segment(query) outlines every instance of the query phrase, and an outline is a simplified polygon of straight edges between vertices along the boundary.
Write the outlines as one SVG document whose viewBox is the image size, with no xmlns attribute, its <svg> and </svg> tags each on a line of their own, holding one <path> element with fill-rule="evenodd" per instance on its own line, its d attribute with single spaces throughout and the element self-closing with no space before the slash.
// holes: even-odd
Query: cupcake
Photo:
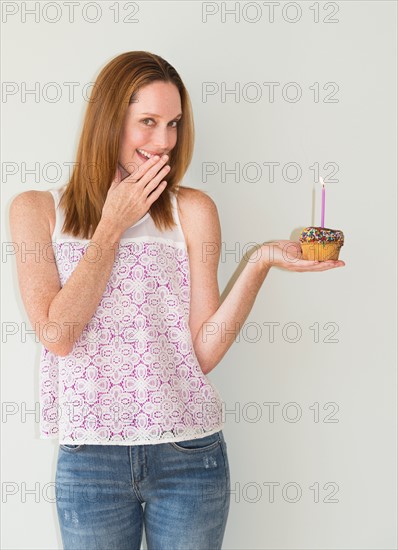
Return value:
<svg viewBox="0 0 398 550">
<path fill-rule="evenodd" d="M 342 231 L 319 227 L 306 227 L 301 231 L 299 239 L 302 251 L 302 259 L 307 260 L 316 261 L 337 260 L 339 257 L 340 248 L 344 245 L 344 236 Z"/>
</svg>

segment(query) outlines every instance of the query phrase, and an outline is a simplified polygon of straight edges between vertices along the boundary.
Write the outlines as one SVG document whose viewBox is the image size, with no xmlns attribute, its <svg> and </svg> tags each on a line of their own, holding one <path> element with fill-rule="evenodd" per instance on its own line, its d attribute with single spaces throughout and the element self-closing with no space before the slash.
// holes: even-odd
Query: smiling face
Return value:
<svg viewBox="0 0 398 550">
<path fill-rule="evenodd" d="M 122 130 L 119 160 L 119 164 L 122 169 L 122 179 L 132 173 L 148 159 L 138 152 L 137 149 L 150 154 L 168 154 L 175 147 L 177 140 L 178 124 L 182 111 L 180 95 L 178 89 L 174 84 L 161 81 L 156 81 L 138 90 L 136 101 L 129 105 L 125 118 Z"/>
</svg>

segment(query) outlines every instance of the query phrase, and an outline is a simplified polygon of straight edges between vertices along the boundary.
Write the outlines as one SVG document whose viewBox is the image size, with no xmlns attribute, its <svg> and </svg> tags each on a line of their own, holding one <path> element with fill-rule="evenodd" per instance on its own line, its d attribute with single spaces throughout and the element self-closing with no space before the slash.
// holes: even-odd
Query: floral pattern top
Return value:
<svg viewBox="0 0 398 550">
<path fill-rule="evenodd" d="M 40 361 L 40 435 L 41 439 L 56 438 L 62 444 L 116 444 L 121 445 L 152 444 L 198 438 L 223 429 L 221 397 L 201 368 L 194 350 L 189 325 L 190 299 L 190 276 L 188 251 L 178 214 L 176 194 L 172 194 L 173 214 L 178 227 L 161 233 L 156 227 L 149 212 L 122 235 L 108 283 L 96 311 L 67 356 L 58 356 L 42 345 Z M 65 285 L 90 244 L 89 240 L 75 238 L 62 233 L 63 216 L 58 202 L 64 187 L 50 190 L 55 200 L 56 222 L 52 238 L 53 248 L 61 286 Z"/>
</svg>

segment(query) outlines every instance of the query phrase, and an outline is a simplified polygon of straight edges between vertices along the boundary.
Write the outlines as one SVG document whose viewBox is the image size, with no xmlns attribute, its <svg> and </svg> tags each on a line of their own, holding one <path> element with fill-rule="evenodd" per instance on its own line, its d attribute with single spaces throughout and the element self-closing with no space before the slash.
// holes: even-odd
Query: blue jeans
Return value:
<svg viewBox="0 0 398 550">
<path fill-rule="evenodd" d="M 230 501 L 230 473 L 225 439 L 222 430 L 201 438 L 177 442 L 141 445 L 59 445 L 55 483 L 56 489 L 56 504 L 64 550 L 140 550 L 144 525 L 148 550 L 220 550 L 228 517 Z"/>
</svg>

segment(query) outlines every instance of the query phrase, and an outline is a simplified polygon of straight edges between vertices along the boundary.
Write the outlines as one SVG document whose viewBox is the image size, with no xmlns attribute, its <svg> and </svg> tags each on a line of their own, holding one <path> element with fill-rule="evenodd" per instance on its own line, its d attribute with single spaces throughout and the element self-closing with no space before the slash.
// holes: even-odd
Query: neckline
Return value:
<svg viewBox="0 0 398 550">
<path fill-rule="evenodd" d="M 141 219 L 137 221 L 134 225 L 130 226 L 130 228 L 136 227 L 137 226 L 144 222 L 150 215 L 150 214 L 149 210 Z"/>
</svg>

